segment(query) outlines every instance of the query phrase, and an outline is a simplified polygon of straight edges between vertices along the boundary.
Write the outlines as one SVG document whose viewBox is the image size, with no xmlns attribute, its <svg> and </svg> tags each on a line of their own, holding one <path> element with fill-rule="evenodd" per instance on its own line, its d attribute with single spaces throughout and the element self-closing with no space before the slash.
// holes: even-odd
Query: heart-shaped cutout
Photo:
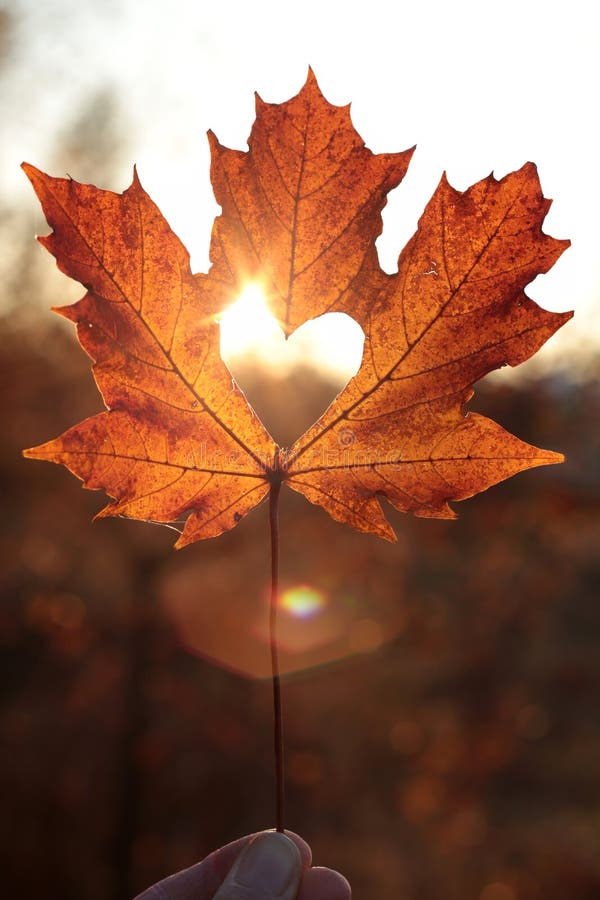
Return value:
<svg viewBox="0 0 600 900">
<path fill-rule="evenodd" d="M 221 356 L 253 408 L 276 441 L 283 446 L 288 446 L 314 423 L 359 369 L 364 345 L 364 333 L 358 324 L 345 313 L 327 313 L 302 325 L 287 339 L 275 318 L 269 312 L 260 290 L 251 284 L 221 318 Z"/>
</svg>

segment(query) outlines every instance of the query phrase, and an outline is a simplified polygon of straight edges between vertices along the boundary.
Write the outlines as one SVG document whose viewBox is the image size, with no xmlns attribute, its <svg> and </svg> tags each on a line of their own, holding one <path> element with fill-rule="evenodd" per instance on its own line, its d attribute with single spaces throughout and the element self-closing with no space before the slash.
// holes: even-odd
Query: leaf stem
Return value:
<svg viewBox="0 0 600 900">
<path fill-rule="evenodd" d="M 274 477 L 270 485 L 269 502 L 269 513 L 271 548 L 271 585 L 270 608 L 270 644 L 272 671 L 274 727 L 274 748 L 276 791 L 276 831 L 284 832 L 285 802 L 283 725 L 277 635 L 277 611 L 279 588 L 279 501 L 281 482 L 280 477 Z M 275 463 L 278 467 L 278 458 Z"/>
</svg>

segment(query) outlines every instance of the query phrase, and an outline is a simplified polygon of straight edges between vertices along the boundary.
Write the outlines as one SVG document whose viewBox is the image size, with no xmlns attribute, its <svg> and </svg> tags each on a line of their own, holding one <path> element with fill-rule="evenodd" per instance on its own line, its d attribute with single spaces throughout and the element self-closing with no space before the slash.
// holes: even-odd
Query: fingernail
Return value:
<svg viewBox="0 0 600 900">
<path fill-rule="evenodd" d="M 243 887 L 253 889 L 258 896 L 264 894 L 266 898 L 285 898 L 287 889 L 293 884 L 297 886 L 299 882 L 302 868 L 300 853 L 295 844 L 283 834 L 278 832 L 270 832 L 259 835 L 250 842 L 237 861 L 230 874 L 233 881 Z M 295 896 L 294 891 L 289 896 Z"/>
</svg>

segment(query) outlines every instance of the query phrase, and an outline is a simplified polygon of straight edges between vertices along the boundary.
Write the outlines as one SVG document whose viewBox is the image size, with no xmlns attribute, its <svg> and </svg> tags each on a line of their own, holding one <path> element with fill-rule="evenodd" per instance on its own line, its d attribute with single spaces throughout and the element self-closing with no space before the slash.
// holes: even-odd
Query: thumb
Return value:
<svg viewBox="0 0 600 900">
<path fill-rule="evenodd" d="M 295 844 L 281 832 L 262 832 L 248 843 L 233 865 L 218 891 L 212 900 L 295 900 L 298 892 L 302 874 L 302 863 L 300 853 Z"/>
</svg>

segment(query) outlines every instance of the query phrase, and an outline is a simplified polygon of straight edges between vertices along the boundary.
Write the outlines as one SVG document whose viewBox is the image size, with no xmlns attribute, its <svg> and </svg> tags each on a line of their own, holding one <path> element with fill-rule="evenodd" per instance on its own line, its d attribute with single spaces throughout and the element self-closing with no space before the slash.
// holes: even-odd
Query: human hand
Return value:
<svg viewBox="0 0 600 900">
<path fill-rule="evenodd" d="M 292 832 L 281 833 L 270 831 L 244 837 L 214 852 L 199 863 L 161 881 L 139 895 L 135 900 L 351 900 L 351 890 L 345 878 L 335 871 L 320 867 L 311 867 L 311 849 L 305 842 Z"/>
</svg>

